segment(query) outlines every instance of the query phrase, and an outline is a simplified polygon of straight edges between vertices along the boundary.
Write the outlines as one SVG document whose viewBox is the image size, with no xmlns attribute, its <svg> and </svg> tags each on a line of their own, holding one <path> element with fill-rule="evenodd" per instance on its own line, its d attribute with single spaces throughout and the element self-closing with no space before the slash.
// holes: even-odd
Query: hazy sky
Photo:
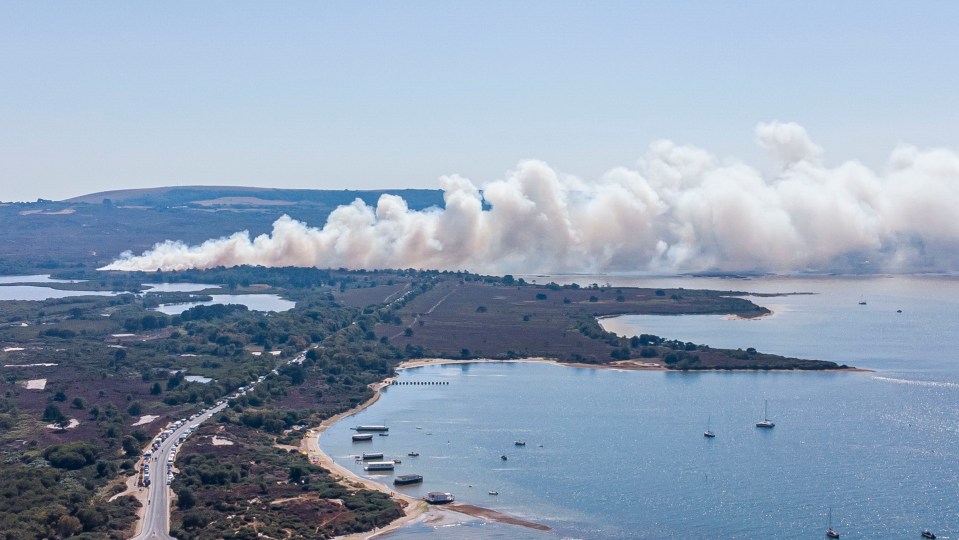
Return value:
<svg viewBox="0 0 959 540">
<path fill-rule="evenodd" d="M 752 128 L 762 121 L 798 122 L 825 150 L 825 164 L 857 159 L 880 170 L 897 143 L 959 149 L 959 2 L 490 2 L 53 2 L 5 0 L 0 7 L 0 200 L 60 199 L 95 191 L 165 185 L 210 184 L 305 188 L 437 187 L 440 175 L 458 173 L 481 183 L 501 178 L 523 158 L 541 158 L 557 170 L 589 180 L 618 165 L 632 166 L 654 140 L 665 138 L 763 166 L 765 155 L 755 142 Z"/>
</svg>

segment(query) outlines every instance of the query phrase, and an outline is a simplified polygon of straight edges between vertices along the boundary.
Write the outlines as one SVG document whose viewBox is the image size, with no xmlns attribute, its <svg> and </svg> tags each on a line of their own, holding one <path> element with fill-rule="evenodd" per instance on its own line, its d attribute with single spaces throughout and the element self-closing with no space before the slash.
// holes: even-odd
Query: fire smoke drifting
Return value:
<svg viewBox="0 0 959 540">
<path fill-rule="evenodd" d="M 876 172 L 853 160 L 829 169 L 818 160 L 822 151 L 798 124 L 773 122 L 756 126 L 757 143 L 775 153 L 781 165 L 780 173 L 768 178 L 742 161 L 722 160 L 701 149 L 658 140 L 634 169 L 615 167 L 594 183 L 561 175 L 540 160 L 523 161 L 504 178 L 480 187 L 458 175 L 440 177 L 446 208 L 411 211 L 401 197 L 383 194 L 374 208 L 359 201 L 335 209 L 321 229 L 284 216 L 275 221 L 272 232 L 252 239 L 246 231 L 193 246 L 169 240 L 138 256 L 128 252 L 102 269 L 133 271 L 200 269 L 235 265 L 343 267 L 354 269 L 401 268 L 464 270 L 487 273 L 646 271 L 650 272 L 725 271 L 790 271 L 889 272 L 952 271 L 959 267 L 959 156 L 947 149 L 921 150 L 907 145 L 894 149 L 884 172 Z"/>
</svg>

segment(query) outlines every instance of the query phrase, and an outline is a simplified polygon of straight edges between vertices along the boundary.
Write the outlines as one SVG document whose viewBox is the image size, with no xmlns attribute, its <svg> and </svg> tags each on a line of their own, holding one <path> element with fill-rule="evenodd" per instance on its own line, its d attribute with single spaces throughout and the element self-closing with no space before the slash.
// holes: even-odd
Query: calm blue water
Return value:
<svg viewBox="0 0 959 540">
<path fill-rule="evenodd" d="M 111 291 L 79 291 L 59 290 L 43 285 L 47 283 L 74 283 L 78 281 L 52 279 L 49 275 L 25 275 L 23 276 L 0 276 L 0 300 L 25 300 L 36 301 L 81 296 L 115 296 L 122 293 Z M 220 304 L 242 304 L 255 311 L 267 311 L 280 312 L 289 310 L 295 307 L 295 302 L 284 299 L 274 294 L 224 294 L 220 295 L 212 295 L 213 301 L 161 305 L 155 310 L 170 315 L 179 314 L 194 306 Z M 159 284 L 146 284 L 151 292 L 194 292 L 214 287 L 215 285 L 184 283 L 161 283 Z M 31 285 L 5 285 L 10 283 L 31 283 Z"/>
<path fill-rule="evenodd" d="M 177 315 L 193 307 L 202 305 L 206 306 L 218 304 L 235 304 L 244 305 L 252 311 L 265 311 L 280 312 L 287 311 L 295 307 L 295 302 L 284 299 L 275 294 L 241 294 L 233 295 L 227 294 L 225 295 L 210 295 L 213 300 L 209 301 L 169 304 L 162 304 L 154 310 L 170 315 Z"/>
<path fill-rule="evenodd" d="M 393 386 L 375 406 L 332 427 L 320 440 L 324 450 L 360 474 L 367 474 L 349 456 L 368 450 L 403 460 L 396 472 L 424 474 L 425 484 L 403 490 L 416 496 L 430 490 L 453 491 L 459 500 L 551 525 L 555 533 L 540 533 L 497 524 L 417 525 L 391 536 L 397 538 L 662 538 L 670 535 L 697 538 L 822 538 L 829 506 L 833 508 L 833 525 L 847 538 L 914 538 L 926 527 L 946 538 L 959 535 L 959 340 L 955 331 L 959 310 L 959 281 L 941 278 L 885 278 L 864 280 L 683 280 L 681 286 L 773 292 L 807 291 L 821 294 L 757 299 L 777 314 L 757 321 L 730 320 L 722 317 L 633 317 L 604 321 L 625 334 L 654 333 L 670 338 L 834 360 L 878 370 L 874 373 L 703 373 L 625 372 L 572 368 L 542 364 L 480 364 L 427 367 L 404 371 L 399 380 L 450 381 L 443 386 Z M 361 423 L 387 423 L 391 436 L 353 444 L 350 428 Z M 776 429 L 756 430 L 765 399 Z M 701 437 L 709 417 L 716 439 Z M 515 439 L 525 439 L 526 447 L 514 447 Z M 671 286 L 665 279 L 652 286 Z"/>
<path fill-rule="evenodd" d="M 54 279 L 47 275 L 14 275 L 12 276 L 0 276 L 0 300 L 24 300 L 37 301 L 55 298 L 64 298 L 78 296 L 114 296 L 119 293 L 108 291 L 70 291 L 53 289 L 42 284 L 57 283 L 75 283 L 79 281 Z M 6 285 L 12 283 L 29 283 L 32 285 Z"/>
</svg>

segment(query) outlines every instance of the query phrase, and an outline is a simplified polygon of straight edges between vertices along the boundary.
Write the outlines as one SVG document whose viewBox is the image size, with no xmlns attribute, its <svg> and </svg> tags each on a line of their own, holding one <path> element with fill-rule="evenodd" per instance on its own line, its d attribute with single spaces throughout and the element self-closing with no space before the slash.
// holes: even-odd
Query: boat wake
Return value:
<svg viewBox="0 0 959 540">
<path fill-rule="evenodd" d="M 924 381 L 903 379 L 879 376 L 873 376 L 872 379 L 900 384 L 912 385 L 929 387 L 952 388 L 959 388 L 959 383 L 931 381 Z"/>
</svg>

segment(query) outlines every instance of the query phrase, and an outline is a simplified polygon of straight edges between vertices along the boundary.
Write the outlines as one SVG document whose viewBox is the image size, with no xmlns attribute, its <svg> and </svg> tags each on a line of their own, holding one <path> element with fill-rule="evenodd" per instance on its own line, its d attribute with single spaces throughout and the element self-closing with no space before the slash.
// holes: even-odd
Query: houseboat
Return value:
<svg viewBox="0 0 959 540">
<path fill-rule="evenodd" d="M 394 485 L 406 485 L 413 484 L 422 483 L 423 479 L 422 475 L 412 474 L 404 474 L 396 477 L 393 482 Z"/>
<path fill-rule="evenodd" d="M 395 463 L 391 461 L 372 461 L 368 462 L 364 468 L 365 471 L 390 471 L 394 470 Z"/>
<path fill-rule="evenodd" d="M 427 503 L 434 504 L 441 504 L 450 503 L 454 501 L 454 497 L 452 493 L 446 492 L 429 492 L 424 499 Z"/>
<path fill-rule="evenodd" d="M 361 425 L 356 427 L 356 431 L 361 432 L 385 432 L 389 430 L 388 426 L 382 425 Z"/>
<path fill-rule="evenodd" d="M 382 460 L 382 459 L 384 455 L 383 453 L 363 453 L 361 457 L 363 458 L 361 459 L 365 461 L 372 460 Z"/>
<path fill-rule="evenodd" d="M 352 441 L 356 442 L 359 441 L 371 441 L 373 436 L 374 435 L 370 433 L 367 433 L 363 434 L 353 434 L 352 437 Z"/>
</svg>

